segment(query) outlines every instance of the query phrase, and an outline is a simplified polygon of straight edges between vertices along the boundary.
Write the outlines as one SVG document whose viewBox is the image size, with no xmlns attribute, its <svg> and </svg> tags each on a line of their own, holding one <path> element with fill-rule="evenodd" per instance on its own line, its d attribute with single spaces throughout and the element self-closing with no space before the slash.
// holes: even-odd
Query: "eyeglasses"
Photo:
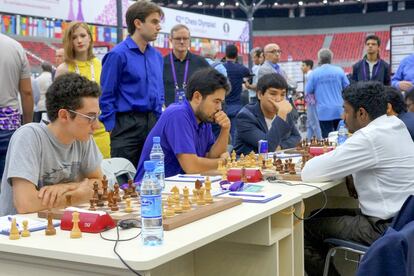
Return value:
<svg viewBox="0 0 414 276">
<path fill-rule="evenodd" d="M 92 116 L 88 115 L 78 112 L 71 110 L 67 110 L 70 112 L 74 114 L 76 114 L 87 119 L 89 124 L 93 124 L 94 123 L 98 120 L 99 114 L 97 114 Z"/>
<path fill-rule="evenodd" d="M 282 52 L 282 50 L 278 49 L 273 49 L 275 50 L 267 51 L 267 53 L 277 54 L 281 54 Z"/>
<path fill-rule="evenodd" d="M 190 38 L 188 37 L 177 37 L 172 39 L 178 42 L 182 42 L 180 41 L 186 42 L 190 40 Z"/>
</svg>

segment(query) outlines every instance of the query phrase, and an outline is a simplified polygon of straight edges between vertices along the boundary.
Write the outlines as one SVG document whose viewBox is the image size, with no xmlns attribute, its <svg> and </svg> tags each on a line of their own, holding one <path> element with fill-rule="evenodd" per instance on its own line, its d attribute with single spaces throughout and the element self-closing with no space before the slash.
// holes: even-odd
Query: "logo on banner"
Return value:
<svg viewBox="0 0 414 276">
<path fill-rule="evenodd" d="M 224 23 L 223 26 L 223 30 L 225 33 L 229 33 L 230 31 L 230 25 L 228 23 Z"/>
</svg>

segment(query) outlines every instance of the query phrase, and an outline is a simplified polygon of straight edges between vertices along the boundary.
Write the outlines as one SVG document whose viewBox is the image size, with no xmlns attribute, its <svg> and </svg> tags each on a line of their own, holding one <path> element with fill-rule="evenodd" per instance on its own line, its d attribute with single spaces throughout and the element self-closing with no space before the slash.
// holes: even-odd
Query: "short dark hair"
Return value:
<svg viewBox="0 0 414 276">
<path fill-rule="evenodd" d="M 194 92 L 198 91 L 204 98 L 213 93 L 218 89 L 224 88 L 226 92 L 226 96 L 229 91 L 230 91 L 230 87 L 226 77 L 213 68 L 204 68 L 197 71 L 190 77 L 186 90 L 186 96 L 187 100 L 192 100 Z"/>
<path fill-rule="evenodd" d="M 404 101 L 404 97 L 403 97 L 402 93 L 393 87 L 386 86 L 385 89 L 386 96 L 387 102 L 391 104 L 393 110 L 398 114 L 407 112 L 407 108 Z"/>
<path fill-rule="evenodd" d="M 365 44 L 366 44 L 368 40 L 375 40 L 377 43 L 379 47 L 381 45 L 381 41 L 379 37 L 375 35 L 371 34 L 373 35 L 370 35 L 366 36 L 365 40 Z"/>
<path fill-rule="evenodd" d="M 145 22 L 146 18 L 151 14 L 157 12 L 155 13 L 159 13 L 161 17 L 165 16 L 161 8 L 156 4 L 152 2 L 144 0 L 139 0 L 134 3 L 130 6 L 129 7 L 126 12 L 126 19 L 128 34 L 133 35 L 136 29 L 134 23 L 135 19 L 137 19 L 141 21 L 141 22 Z"/>
<path fill-rule="evenodd" d="M 46 105 L 48 118 L 52 122 L 58 118 L 59 109 L 76 110 L 82 107 L 82 98 L 89 97 L 97 98 L 101 95 L 101 91 L 97 83 L 75 73 L 66 73 L 57 77 L 48 89 L 46 93 Z M 71 114 L 72 118 L 76 116 L 76 114 Z"/>
<path fill-rule="evenodd" d="M 387 102 L 384 85 L 379 82 L 373 81 L 369 81 L 367 82 L 360 82 L 354 83 L 344 89 L 342 94 L 343 98 L 348 104 L 352 106 L 355 112 L 360 108 L 364 108 L 367 112 L 371 121 L 385 114 L 387 110 Z"/>
<path fill-rule="evenodd" d="M 41 65 L 41 69 L 45 72 L 49 72 L 52 73 L 52 66 L 51 64 L 47 62 L 43 62 Z"/>
<path fill-rule="evenodd" d="M 266 90 L 270 88 L 283 89 L 287 90 L 288 86 L 287 82 L 283 76 L 279 74 L 274 73 L 270 73 L 263 76 L 258 80 L 257 87 L 257 92 L 262 94 L 263 95 L 266 91 Z"/>
<path fill-rule="evenodd" d="M 250 53 L 250 55 L 256 57 L 260 57 L 262 53 L 263 54 L 264 53 L 263 48 L 259 47 L 255 47 L 257 48 L 252 49 Z"/>
<path fill-rule="evenodd" d="M 408 99 L 412 101 L 413 103 L 414 101 L 414 90 L 411 90 L 405 93 L 405 101 Z"/>
<path fill-rule="evenodd" d="M 225 56 L 228 58 L 234 59 L 237 58 L 238 54 L 238 50 L 236 46 L 233 44 L 229 44 L 231 45 L 227 45 L 225 51 Z"/>
<path fill-rule="evenodd" d="M 308 66 L 312 69 L 314 64 L 313 60 L 307 59 L 305 60 L 303 60 L 302 63 L 303 63 L 307 66 Z"/>
</svg>

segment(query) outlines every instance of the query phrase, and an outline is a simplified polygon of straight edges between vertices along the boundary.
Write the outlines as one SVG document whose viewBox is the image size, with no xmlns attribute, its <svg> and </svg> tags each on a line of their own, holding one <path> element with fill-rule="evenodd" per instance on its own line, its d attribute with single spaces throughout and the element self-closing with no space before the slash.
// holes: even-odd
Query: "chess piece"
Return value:
<svg viewBox="0 0 414 276">
<path fill-rule="evenodd" d="M 266 160 L 262 159 L 262 170 L 266 170 Z"/>
<path fill-rule="evenodd" d="M 217 170 L 220 172 L 224 169 L 223 164 L 223 160 L 219 160 L 218 162 L 218 166 Z"/>
<path fill-rule="evenodd" d="M 89 210 L 94 211 L 96 211 L 95 204 L 95 199 L 91 198 L 93 199 L 88 200 L 90 201 L 90 205 Z"/>
<path fill-rule="evenodd" d="M 114 192 L 112 191 L 111 190 L 108 194 L 107 201 L 107 205 L 108 207 L 112 207 L 113 201 Z"/>
<path fill-rule="evenodd" d="M 127 198 L 125 201 L 126 203 L 125 212 L 130 213 L 134 210 L 132 209 L 131 204 L 131 198 Z"/>
<path fill-rule="evenodd" d="M 108 198 L 108 181 L 106 175 L 104 175 L 102 180 L 102 184 L 103 192 L 102 198 L 105 202 Z"/>
<path fill-rule="evenodd" d="M 203 205 L 205 204 L 204 195 L 205 190 L 204 187 L 201 187 L 198 192 L 197 205 Z"/>
<path fill-rule="evenodd" d="M 247 183 L 247 180 L 246 171 L 245 167 L 242 167 L 241 172 L 241 181 L 245 183 Z"/>
<path fill-rule="evenodd" d="M 196 189 L 192 189 L 194 190 L 191 192 L 193 192 L 193 196 L 191 201 L 194 203 L 196 203 L 198 198 L 198 191 L 200 190 Z"/>
<path fill-rule="evenodd" d="M 98 197 L 97 204 L 98 207 L 103 207 L 104 205 L 104 203 L 102 197 L 103 194 L 102 193 L 98 193 Z"/>
<path fill-rule="evenodd" d="M 70 234 L 70 238 L 74 239 L 75 238 L 81 238 L 82 236 L 82 232 L 80 231 L 79 224 L 79 214 L 78 212 L 74 212 L 73 211 L 72 216 L 73 227 Z"/>
<path fill-rule="evenodd" d="M 289 163 L 289 174 L 293 174 L 292 175 L 296 174 L 295 165 L 295 163 L 291 162 L 293 163 Z"/>
<path fill-rule="evenodd" d="M 54 235 L 56 235 L 56 230 L 53 224 L 53 215 L 51 211 L 49 210 L 48 209 L 47 218 L 48 222 L 47 226 L 45 230 L 45 235 L 49 236 Z"/>
<path fill-rule="evenodd" d="M 95 200 L 96 203 L 98 199 L 98 195 L 99 187 L 97 182 L 94 182 L 93 185 L 94 194 L 93 197 Z"/>
<path fill-rule="evenodd" d="M 174 204 L 178 204 L 179 202 L 179 190 L 177 186 L 175 186 L 170 190 L 173 194 L 172 197 L 174 200 Z"/>
<path fill-rule="evenodd" d="M 189 189 L 186 187 L 184 187 L 183 192 L 183 201 L 182 205 L 183 211 L 186 211 L 191 209 L 191 206 L 189 198 Z"/>
<path fill-rule="evenodd" d="M 30 236 L 30 232 L 28 228 L 28 222 L 29 221 L 25 220 L 23 222 L 23 231 L 21 233 L 21 237 L 28 237 Z"/>
<path fill-rule="evenodd" d="M 118 211 L 119 209 L 118 205 L 117 204 L 118 201 L 116 197 L 114 195 L 112 202 L 111 211 Z"/>
<path fill-rule="evenodd" d="M 119 192 L 119 185 L 120 184 L 116 183 L 114 185 L 114 193 L 113 197 L 115 198 L 118 203 L 119 201 L 120 203 L 121 199 Z"/>
<path fill-rule="evenodd" d="M 136 186 L 135 183 L 132 183 L 131 186 L 131 192 L 130 196 L 133 198 L 139 197 L 138 196 L 138 194 L 136 190 Z"/>
<path fill-rule="evenodd" d="M 208 176 L 205 182 L 205 191 L 206 189 L 205 199 L 206 203 L 212 203 L 213 201 L 213 199 L 211 193 L 211 182 L 209 177 Z"/>
<path fill-rule="evenodd" d="M 13 218 L 11 224 L 9 236 L 10 241 L 11 240 L 15 240 L 20 239 L 20 234 L 18 229 L 17 226 L 16 218 Z"/>
<path fill-rule="evenodd" d="M 197 179 L 195 182 L 195 189 L 197 189 L 197 190 L 201 188 L 202 186 L 202 182 L 201 181 Z"/>
<path fill-rule="evenodd" d="M 234 149 L 231 154 L 231 159 L 232 163 L 235 163 L 236 161 L 236 153 Z"/>
<path fill-rule="evenodd" d="M 177 213 L 182 213 L 183 211 L 183 209 L 181 205 L 179 200 L 175 202 L 174 208 L 174 212 Z"/>
<path fill-rule="evenodd" d="M 175 215 L 174 206 L 174 200 L 170 195 L 167 199 L 167 205 L 168 205 L 166 209 L 165 214 L 167 218 L 172 217 Z"/>
<path fill-rule="evenodd" d="M 65 196 L 66 202 L 66 207 L 68 207 L 72 206 L 72 204 L 71 199 L 72 195 L 68 194 Z"/>
<path fill-rule="evenodd" d="M 226 165 L 224 169 L 224 170 L 228 169 L 232 167 L 232 162 L 230 157 L 228 156 L 226 160 Z"/>
<path fill-rule="evenodd" d="M 222 173 L 222 180 L 225 181 L 227 180 L 227 170 L 223 170 Z"/>
</svg>

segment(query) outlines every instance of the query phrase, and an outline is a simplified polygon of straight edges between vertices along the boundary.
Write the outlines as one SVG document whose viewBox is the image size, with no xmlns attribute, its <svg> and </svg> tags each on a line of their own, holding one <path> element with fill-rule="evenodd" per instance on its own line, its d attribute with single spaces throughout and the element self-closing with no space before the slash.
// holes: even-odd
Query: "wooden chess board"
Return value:
<svg viewBox="0 0 414 276">
<path fill-rule="evenodd" d="M 163 218 L 163 222 L 164 230 L 168 231 L 190 223 L 217 213 L 238 205 L 242 203 L 242 200 L 238 198 L 226 198 L 214 197 L 214 202 L 210 204 L 200 205 L 192 204 L 191 208 L 189 211 L 177 214 L 172 217 L 167 218 Z M 111 211 L 111 208 L 107 206 L 101 207 L 95 207 L 97 211 L 105 211 L 116 221 L 127 219 L 140 219 L 140 202 L 139 198 L 131 198 L 131 206 L 134 212 L 128 213 L 124 211 L 126 204 L 124 199 L 118 203 L 119 211 Z M 54 219 L 61 219 L 65 209 L 52 209 L 51 211 Z M 42 218 L 47 218 L 48 210 L 38 212 L 38 216 Z M 87 203 L 73 207 L 88 210 L 90 205 Z M 167 195 L 163 195 L 163 200 L 165 206 Z"/>
</svg>

